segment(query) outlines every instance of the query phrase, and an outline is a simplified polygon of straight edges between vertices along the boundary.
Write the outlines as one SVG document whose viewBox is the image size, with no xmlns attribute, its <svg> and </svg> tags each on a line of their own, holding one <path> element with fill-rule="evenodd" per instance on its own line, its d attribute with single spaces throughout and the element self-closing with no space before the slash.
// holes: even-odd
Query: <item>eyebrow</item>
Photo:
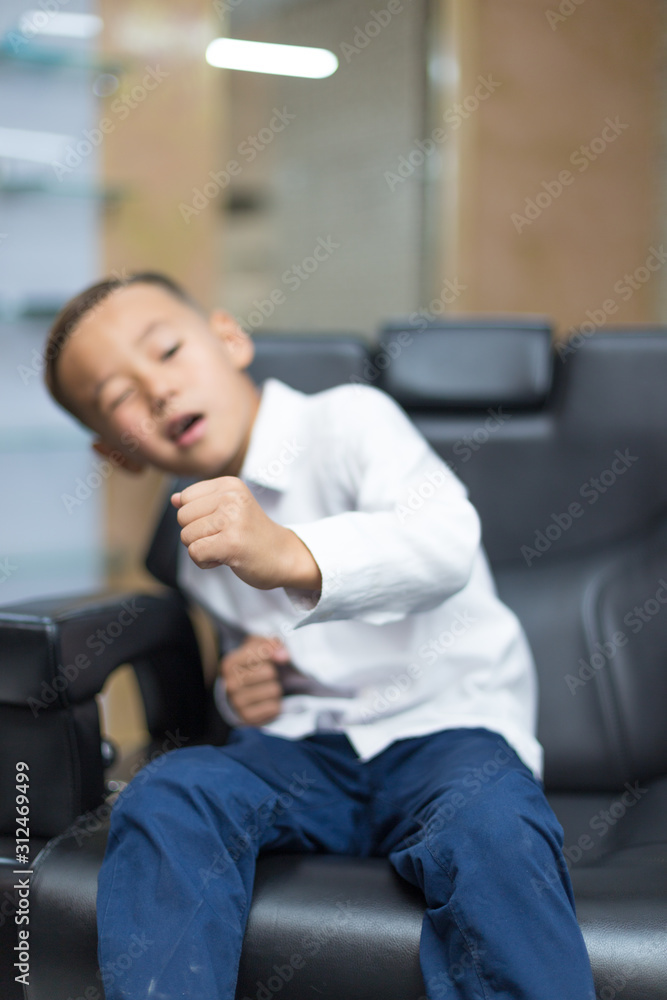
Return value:
<svg viewBox="0 0 667 1000">
<path fill-rule="evenodd" d="M 138 345 L 158 327 L 164 324 L 166 321 L 162 319 L 150 321 L 147 325 L 133 342 L 134 346 Z M 104 386 L 110 379 L 114 378 L 116 373 L 112 373 L 96 384 L 93 394 L 93 402 L 97 402 L 101 391 Z"/>
</svg>

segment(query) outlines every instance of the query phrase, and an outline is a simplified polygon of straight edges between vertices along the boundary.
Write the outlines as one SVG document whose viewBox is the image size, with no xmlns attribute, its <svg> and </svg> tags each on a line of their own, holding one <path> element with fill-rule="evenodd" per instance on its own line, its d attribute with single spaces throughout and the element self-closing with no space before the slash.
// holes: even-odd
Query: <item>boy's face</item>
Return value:
<svg viewBox="0 0 667 1000">
<path fill-rule="evenodd" d="M 140 283 L 114 291 L 83 318 L 59 357 L 58 378 L 63 391 L 82 420 L 98 434 L 97 451 L 122 453 L 126 467 L 136 471 L 147 463 L 175 474 L 205 478 L 239 474 L 259 404 L 259 392 L 243 370 L 253 358 L 253 343 L 228 314 L 219 311 L 206 318 L 159 286 Z"/>
</svg>

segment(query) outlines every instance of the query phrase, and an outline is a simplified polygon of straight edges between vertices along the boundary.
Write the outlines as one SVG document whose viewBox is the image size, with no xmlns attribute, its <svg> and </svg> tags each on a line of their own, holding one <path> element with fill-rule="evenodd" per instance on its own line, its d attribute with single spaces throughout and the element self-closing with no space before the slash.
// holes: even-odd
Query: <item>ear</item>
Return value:
<svg viewBox="0 0 667 1000">
<path fill-rule="evenodd" d="M 92 445 L 93 450 L 104 457 L 110 460 L 113 465 L 121 468 L 130 473 L 136 474 L 142 472 L 147 464 L 127 456 L 117 448 L 114 448 L 101 439 L 96 439 Z"/>
<path fill-rule="evenodd" d="M 209 326 L 213 334 L 224 343 L 234 367 L 240 370 L 247 368 L 254 358 L 254 345 L 252 339 L 241 327 L 235 318 L 225 310 L 217 309 L 212 312 L 209 317 Z"/>
</svg>

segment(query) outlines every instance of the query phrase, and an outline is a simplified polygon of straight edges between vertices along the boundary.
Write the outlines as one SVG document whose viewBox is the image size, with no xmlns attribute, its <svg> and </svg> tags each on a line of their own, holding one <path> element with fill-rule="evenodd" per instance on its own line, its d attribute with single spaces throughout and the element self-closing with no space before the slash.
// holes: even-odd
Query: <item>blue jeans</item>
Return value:
<svg viewBox="0 0 667 1000">
<path fill-rule="evenodd" d="M 99 958 L 107 1000 L 233 1000 L 242 943 L 251 899 L 257 853 L 262 849 L 387 857 L 399 875 L 423 891 L 426 903 L 420 943 L 420 962 L 428 996 L 482 1000 L 595 1000 L 589 958 L 575 916 L 572 889 L 562 852 L 563 832 L 536 779 L 502 737 L 485 729 L 456 729 L 397 741 L 370 761 L 361 762 L 345 735 L 328 733 L 293 741 L 240 727 L 223 747 L 202 746 L 176 750 L 139 773 L 121 794 L 113 810 L 107 851 L 99 878 L 98 907 Z"/>
</svg>

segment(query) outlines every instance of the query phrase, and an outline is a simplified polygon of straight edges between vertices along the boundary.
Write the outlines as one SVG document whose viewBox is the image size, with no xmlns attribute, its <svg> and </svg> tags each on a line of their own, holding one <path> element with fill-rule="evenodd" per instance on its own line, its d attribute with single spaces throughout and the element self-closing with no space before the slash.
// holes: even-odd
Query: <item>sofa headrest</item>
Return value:
<svg viewBox="0 0 667 1000">
<path fill-rule="evenodd" d="M 379 349 L 373 364 L 383 371 L 380 385 L 404 406 L 410 408 L 426 408 L 477 409 L 497 405 L 520 408 L 537 407 L 545 401 L 551 387 L 552 373 L 552 333 L 549 320 L 539 317 L 513 317 L 494 319 L 481 318 L 422 319 L 420 327 L 409 321 L 392 321 L 381 330 Z"/>
<path fill-rule="evenodd" d="M 255 345 L 255 357 L 247 372 L 259 384 L 269 377 L 274 377 L 303 392 L 315 393 L 349 381 L 361 381 L 364 365 L 368 363 L 369 354 L 367 346 L 361 337 L 326 334 L 310 335 L 265 334 L 253 338 Z"/>
</svg>

